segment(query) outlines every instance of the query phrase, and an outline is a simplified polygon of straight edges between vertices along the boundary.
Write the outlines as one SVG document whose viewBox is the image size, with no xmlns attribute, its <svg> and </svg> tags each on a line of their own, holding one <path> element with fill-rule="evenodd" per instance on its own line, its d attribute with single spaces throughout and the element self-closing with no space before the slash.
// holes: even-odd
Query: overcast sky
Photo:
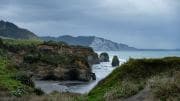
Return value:
<svg viewBox="0 0 180 101">
<path fill-rule="evenodd" d="M 0 0 L 0 19 L 12 22 L 16 24 L 21 27 L 28 29 L 40 36 L 51 36 L 70 35 L 77 36 L 81 35 L 86 36 L 97 36 L 112 40 L 116 42 L 123 43 L 139 48 L 180 48 L 180 0 Z"/>
</svg>

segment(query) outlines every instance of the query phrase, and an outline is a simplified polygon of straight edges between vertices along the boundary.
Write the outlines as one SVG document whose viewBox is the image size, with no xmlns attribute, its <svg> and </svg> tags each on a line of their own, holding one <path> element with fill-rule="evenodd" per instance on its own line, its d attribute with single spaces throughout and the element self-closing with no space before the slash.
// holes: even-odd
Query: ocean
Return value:
<svg viewBox="0 0 180 101">
<path fill-rule="evenodd" d="M 106 52 L 108 53 L 111 59 L 112 59 L 113 56 L 116 55 L 120 58 L 118 59 L 127 60 L 130 58 L 161 58 L 171 56 L 179 56 L 180 58 L 180 51 L 110 51 Z M 97 51 L 98 54 L 102 53 L 104 51 Z"/>
<path fill-rule="evenodd" d="M 92 72 L 94 72 L 96 74 L 97 80 L 88 82 L 72 81 L 65 81 L 61 82 L 57 81 L 35 81 L 35 83 L 36 87 L 41 88 L 44 92 L 49 93 L 54 92 L 52 91 L 64 92 L 82 93 L 81 94 L 87 93 L 97 85 L 99 81 L 100 81 L 104 78 L 108 76 L 108 75 L 116 68 L 111 66 L 111 62 L 114 55 L 117 55 L 120 61 L 120 65 L 121 64 L 125 62 L 130 58 L 161 58 L 165 57 L 174 56 L 180 57 L 180 51 L 107 51 L 107 54 L 108 52 L 110 58 L 110 62 L 103 62 L 99 64 L 95 65 L 92 66 Z M 102 51 L 97 51 L 98 54 L 102 53 Z"/>
</svg>

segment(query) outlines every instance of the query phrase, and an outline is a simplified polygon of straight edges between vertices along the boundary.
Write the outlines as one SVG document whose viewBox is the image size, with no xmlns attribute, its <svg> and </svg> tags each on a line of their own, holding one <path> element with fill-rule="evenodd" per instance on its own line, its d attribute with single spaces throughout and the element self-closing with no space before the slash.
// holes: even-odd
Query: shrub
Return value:
<svg viewBox="0 0 180 101">
<path fill-rule="evenodd" d="M 62 41 L 58 41 L 58 42 L 50 40 L 51 41 L 44 41 L 43 45 L 44 44 L 46 45 L 57 46 L 66 45 L 68 44 Z"/>
<path fill-rule="evenodd" d="M 32 63 L 37 62 L 40 58 L 38 54 L 29 54 L 25 56 L 24 57 L 24 61 L 28 63 Z"/>
<path fill-rule="evenodd" d="M 3 46 L 3 42 L 1 38 L 0 39 L 0 47 Z"/>
<path fill-rule="evenodd" d="M 16 90 L 11 92 L 12 94 L 13 95 L 19 97 L 20 97 L 26 94 L 27 93 L 25 89 L 23 88 L 17 88 Z"/>
<path fill-rule="evenodd" d="M 0 57 L 3 57 L 4 55 L 4 50 L 0 49 Z"/>
<path fill-rule="evenodd" d="M 13 76 L 14 79 L 20 81 L 21 83 L 31 87 L 34 87 L 34 82 L 32 81 L 30 76 L 29 76 L 24 72 L 20 72 L 16 74 Z"/>
<path fill-rule="evenodd" d="M 42 88 L 35 88 L 34 92 L 35 92 L 36 95 L 43 95 L 45 93 L 40 89 Z"/>
</svg>

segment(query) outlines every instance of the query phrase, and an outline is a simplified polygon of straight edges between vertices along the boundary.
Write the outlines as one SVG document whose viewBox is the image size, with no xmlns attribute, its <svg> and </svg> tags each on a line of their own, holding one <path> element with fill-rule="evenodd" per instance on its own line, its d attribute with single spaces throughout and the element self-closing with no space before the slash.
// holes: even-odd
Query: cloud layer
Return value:
<svg viewBox="0 0 180 101">
<path fill-rule="evenodd" d="M 117 0 L 1 0 L 0 7 L 0 19 L 10 21 L 15 23 L 21 27 L 24 27 L 29 29 L 41 36 L 49 35 L 54 36 L 65 35 L 67 34 L 76 36 L 83 35 L 93 35 L 106 38 L 114 41 L 128 44 L 135 47 L 142 48 L 180 48 L 179 42 L 180 36 L 180 19 L 180 0 Z"/>
</svg>

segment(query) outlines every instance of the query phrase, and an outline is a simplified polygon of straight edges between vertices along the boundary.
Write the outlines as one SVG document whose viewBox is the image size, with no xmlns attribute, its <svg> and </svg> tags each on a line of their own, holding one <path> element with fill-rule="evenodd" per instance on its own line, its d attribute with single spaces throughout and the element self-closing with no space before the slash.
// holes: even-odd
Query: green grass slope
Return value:
<svg viewBox="0 0 180 101">
<path fill-rule="evenodd" d="M 26 41 L 20 40 L 0 39 L 0 101 L 2 100 L 1 97 L 12 96 L 21 96 L 36 93 L 36 90 L 38 90 L 34 88 L 34 84 L 29 76 L 25 73 L 19 70 L 14 63 L 15 63 L 12 59 L 8 54 L 8 51 L 4 48 L 4 44 L 9 45 L 11 44 L 16 45 L 21 45 L 26 44 L 30 45 L 38 42 L 34 42 L 26 40 Z"/>
<path fill-rule="evenodd" d="M 3 90 L 6 92 L 10 94 L 11 93 L 13 95 L 20 96 L 24 94 L 21 94 L 27 92 L 24 90 L 28 90 L 31 88 L 21 83 L 21 81 L 17 80 L 14 78 L 17 72 L 17 70 L 16 69 L 11 67 L 10 62 L 6 59 L 8 58 L 4 57 L 0 56 L 0 84 L 1 94 Z"/>
<path fill-rule="evenodd" d="M 180 82 L 180 58 L 176 57 L 167 57 L 169 58 L 157 59 L 131 59 L 126 63 L 122 65 L 118 68 L 113 71 L 107 78 L 103 80 L 89 93 L 88 97 L 89 101 L 109 101 L 124 100 L 131 96 L 135 95 L 136 94 L 147 87 L 149 87 L 150 88 L 149 95 L 147 95 L 154 99 L 152 100 L 147 100 L 150 101 L 154 101 L 158 100 L 167 101 L 179 101 L 180 97 L 180 86 L 179 88 Z"/>
</svg>

